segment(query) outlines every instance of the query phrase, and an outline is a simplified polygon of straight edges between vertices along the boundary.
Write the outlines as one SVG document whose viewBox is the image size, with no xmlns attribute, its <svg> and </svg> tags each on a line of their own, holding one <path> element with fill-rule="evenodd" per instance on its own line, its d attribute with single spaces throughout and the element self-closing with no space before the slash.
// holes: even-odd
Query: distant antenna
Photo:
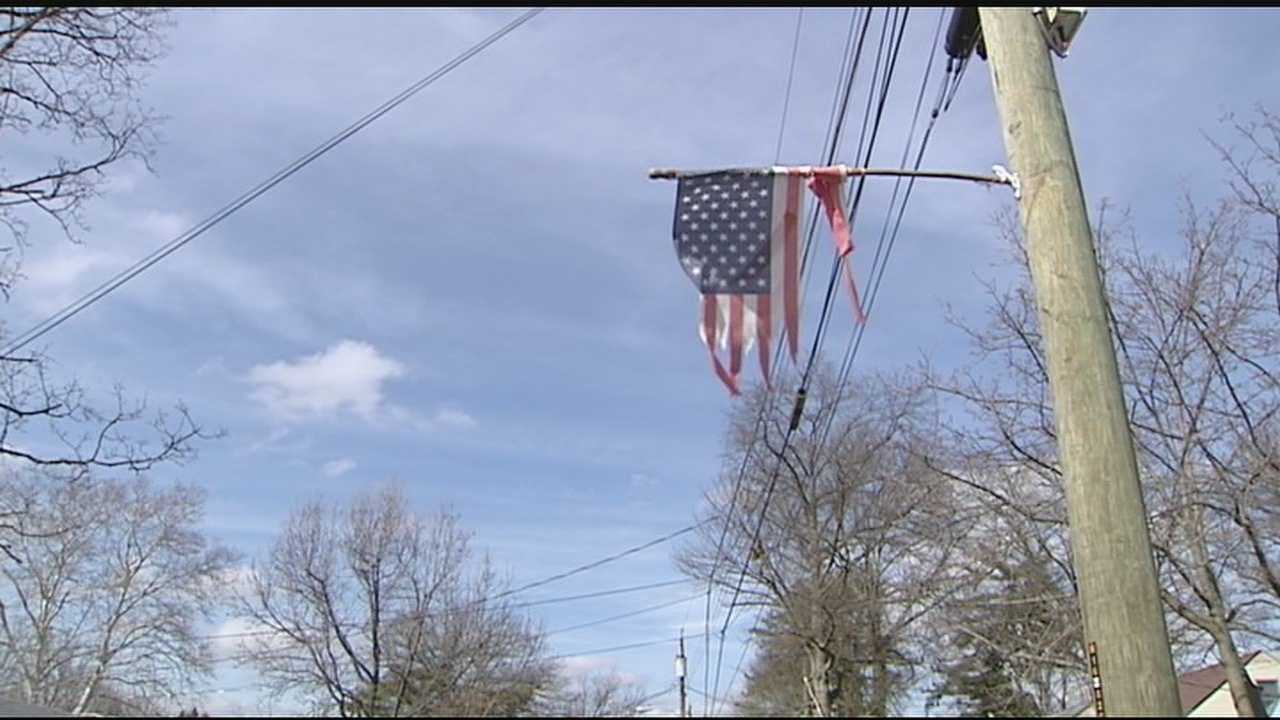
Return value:
<svg viewBox="0 0 1280 720">
<path fill-rule="evenodd" d="M 685 654 L 683 630 L 682 628 L 679 640 L 679 651 L 675 659 L 675 672 L 679 685 L 680 701 L 680 717 L 687 717 L 686 674 L 687 676 L 687 662 Z"/>
</svg>

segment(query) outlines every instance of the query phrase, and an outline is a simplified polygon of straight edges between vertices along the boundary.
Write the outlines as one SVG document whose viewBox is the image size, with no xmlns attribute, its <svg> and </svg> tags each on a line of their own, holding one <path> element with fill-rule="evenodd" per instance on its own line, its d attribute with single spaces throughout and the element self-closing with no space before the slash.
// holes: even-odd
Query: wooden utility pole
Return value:
<svg viewBox="0 0 1280 720">
<path fill-rule="evenodd" d="M 1020 207 L 1052 388 L 1059 453 L 1064 470 L 1069 526 L 1087 643 L 1096 643 L 1100 678 L 1106 688 L 1107 713 L 1122 716 L 1180 716 L 1181 710 L 1133 446 L 1087 213 L 1062 101 L 1042 26 L 1028 7 L 980 8 L 981 30 L 989 60 L 1009 162 L 1021 183 Z"/>
</svg>

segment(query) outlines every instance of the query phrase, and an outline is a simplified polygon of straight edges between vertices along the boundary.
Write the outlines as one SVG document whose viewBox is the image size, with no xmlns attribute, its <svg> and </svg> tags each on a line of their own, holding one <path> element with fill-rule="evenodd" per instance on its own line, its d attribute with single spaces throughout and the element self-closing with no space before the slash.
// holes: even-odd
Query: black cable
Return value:
<svg viewBox="0 0 1280 720">
<path fill-rule="evenodd" d="M 764 419 L 775 408 L 777 398 L 774 393 L 768 393 L 756 417 L 748 446 L 732 490 L 730 504 L 715 553 L 711 572 L 708 577 L 704 615 L 704 654 L 710 656 L 710 630 L 712 599 L 714 591 L 714 580 L 719 568 L 724 541 L 736 507 L 740 489 Z M 797 19 L 797 26 L 793 41 L 792 55 L 774 159 L 775 164 L 780 161 L 792 88 L 803 11 L 800 7 Z M 809 252 L 814 239 L 814 229 L 819 216 L 816 206 L 809 222 L 807 236 L 801 260 L 801 276 L 807 278 Z M 851 14 L 849 27 L 842 56 L 842 65 L 837 80 L 842 76 L 851 59 L 850 50 L 859 9 L 855 9 Z M 787 334 L 785 326 L 779 336 L 771 366 L 777 374 L 780 370 L 787 339 Z M 828 125 L 828 135 L 836 119 L 836 111 L 840 96 L 840 86 L 838 81 Z M 709 665 L 704 664 L 704 685 L 709 684 Z M 823 153 L 830 155 L 831 151 L 824 144 Z"/>
<path fill-rule="evenodd" d="M 426 613 L 428 617 L 451 613 L 488 603 L 522 592 L 573 576 L 629 556 L 694 530 L 702 525 L 711 522 L 714 518 L 708 519 L 607 557 L 525 585 L 457 606 L 433 611 Z M 512 608 L 520 608 L 599 597 L 683 584 L 687 580 L 678 579 L 662 582 L 611 590 L 540 600 L 526 601 L 512 604 Z M 275 634 L 275 630 L 260 630 L 241 633 L 205 635 L 202 639 L 217 639 Z"/>
<path fill-rule="evenodd" d="M 873 9 L 868 8 L 864 16 L 864 20 L 857 44 L 851 59 L 851 66 L 841 96 L 838 120 L 829 126 L 830 137 L 823 151 L 824 165 L 831 165 L 842 142 L 843 125 L 846 121 L 848 104 L 852 94 L 852 88 L 864 47 Z M 808 260 L 821 210 L 816 204 L 811 214 L 802 264 L 806 272 L 809 268 Z M 810 274 L 803 272 L 802 295 L 808 295 Z"/>
<path fill-rule="evenodd" d="M 289 164 L 210 216 L 73 302 L 10 341 L 0 352 L 0 356 L 9 356 L 68 320 L 130 280 L 198 237 L 387 113 L 542 12 L 546 8 L 535 8 L 526 12 L 356 121 L 348 127 Z"/>
<path fill-rule="evenodd" d="M 797 12 L 797 18 L 789 67 L 787 84 L 784 96 L 784 103 L 778 136 L 775 149 L 775 164 L 780 158 L 783 145 L 788 113 L 791 96 L 803 18 L 804 8 L 800 7 Z"/>
<path fill-rule="evenodd" d="M 554 660 L 587 655 L 592 655 L 629 650 L 669 643 L 679 642 L 680 636 L 669 638 L 601 648 L 596 648 L 588 650 L 551 656 L 547 659 Z M 701 633 L 683 637 L 687 640 L 702 637 Z"/>
<path fill-rule="evenodd" d="M 878 132 L 907 22 L 908 7 L 900 16 L 896 42 L 892 41 L 893 50 L 886 66 L 885 80 L 882 85 L 875 119 L 866 156 L 869 162 Z M 819 326 L 805 371 L 801 379 L 799 394 L 806 391 L 821 343 L 824 328 L 829 321 L 829 312 L 838 274 L 840 259 L 838 255 L 834 258 L 832 273 L 825 298 L 822 312 L 818 322 Z M 758 541 L 781 470 L 782 460 L 789 448 L 796 425 L 792 424 L 784 437 L 777 461 L 767 487 L 759 516 L 748 548 L 754 547 Z M 744 562 L 720 633 L 715 674 L 716 678 L 711 695 L 717 694 L 723 656 L 724 636 L 737 604 L 749 565 L 749 560 Z M 877 57 L 877 68 L 883 55 L 885 46 L 882 40 Z M 853 207 L 855 212 L 861 196 L 861 182 Z M 882 39 L 889 25 L 889 14 L 887 10 Z M 869 90 L 869 100 L 875 89 L 874 77 Z M 839 145 L 836 141 L 832 146 L 832 152 Z M 845 113 L 842 108 L 841 123 Z"/>
<path fill-rule="evenodd" d="M 839 103 L 838 115 L 834 104 L 828 127 L 831 138 L 824 144 L 825 164 L 830 165 L 840 144 L 841 133 L 847 116 L 848 104 L 871 17 L 871 9 L 865 9 L 863 25 L 856 48 L 850 56 L 852 32 L 857 20 L 857 9 L 852 15 L 841 69 L 849 68 L 848 75 L 841 94 L 838 84 L 835 100 Z M 771 392 L 762 405 L 752 433 L 752 441 L 744 455 L 741 469 L 735 483 L 730 510 L 725 520 L 708 584 L 706 611 L 704 619 L 705 655 L 710 656 L 710 610 L 714 575 L 718 568 L 724 541 L 749 460 L 754 449 L 758 433 L 767 412 L 772 410 L 775 398 Z M 816 205 L 810 218 L 801 265 L 801 275 L 808 278 L 809 259 L 820 210 Z M 779 368 L 786 339 L 785 327 L 780 335 L 774 361 L 774 368 Z M 719 658 L 723 653 L 724 631 L 723 627 L 719 636 Z M 704 664 L 704 685 L 708 682 L 709 665 Z M 725 628 L 731 618 L 733 603 L 731 603 L 729 615 L 726 619 Z M 716 672 L 718 682 L 720 667 L 718 661 Z M 802 286 L 807 288 L 807 279 Z M 734 602 L 738 595 L 735 590 Z"/>
<path fill-rule="evenodd" d="M 664 581 L 620 588 L 537 600 L 526 601 L 512 604 L 511 608 L 524 608 L 611 596 L 675 586 L 687 583 L 686 579 L 673 579 L 675 580 Z"/>
<path fill-rule="evenodd" d="M 963 58 L 959 63 L 959 67 L 956 73 L 948 96 L 943 107 L 944 111 L 948 110 L 957 93 L 972 56 L 971 55 Z"/>
<path fill-rule="evenodd" d="M 685 584 L 688 580 L 682 579 L 673 580 L 588 593 L 513 603 L 508 607 L 517 609 L 625 594 Z M 197 637 L 203 640 L 231 639 L 279 634 L 273 630 L 253 630 L 234 633 L 208 634 Z M 468 608 L 474 605 L 493 600 L 494 596 L 467 604 L 425 612 L 423 617 L 437 617 Z"/>
<path fill-rule="evenodd" d="M 891 39 L 890 44 L 893 48 L 887 64 L 879 95 L 874 122 L 867 142 L 865 155 L 860 156 L 859 164 L 863 166 L 869 165 L 878 137 L 882 119 L 903 39 L 910 8 L 902 10 L 901 21 L 896 32 L 896 41 Z M 824 312 L 814 339 L 805 373 L 806 382 L 815 365 L 826 337 L 830 315 Z M 852 201 L 849 205 L 848 221 L 852 227 L 856 219 L 867 177 L 863 175 L 857 179 L 855 191 L 851 186 L 853 193 Z M 840 257 L 836 256 L 833 260 L 826 301 L 828 305 L 832 301 L 839 274 Z M 868 94 L 868 111 L 873 93 Z M 886 29 L 889 24 L 888 12 L 886 12 Z M 864 131 L 866 117 L 868 113 L 864 113 Z M 881 50 L 885 49 L 882 43 Z"/>
<path fill-rule="evenodd" d="M 673 683 L 673 684 L 664 689 L 650 695 L 644 697 L 636 701 L 635 705 L 639 706 L 675 691 L 677 686 Z"/>
<path fill-rule="evenodd" d="M 729 695 L 732 691 L 733 686 L 744 662 L 747 654 L 751 646 L 751 638 L 756 632 L 760 625 L 764 616 L 762 612 L 757 617 L 752 629 L 748 633 L 748 640 L 744 642 L 742 651 L 733 671 L 730 676 L 726 688 L 726 695 Z M 713 698 L 713 713 L 715 707 Z"/>
<path fill-rule="evenodd" d="M 491 601 L 522 592 L 570 577 L 632 555 L 659 544 L 667 542 L 675 538 L 692 531 L 705 524 L 709 523 L 713 518 L 702 521 L 621 552 L 575 568 L 568 571 L 509 590 L 487 599 Z"/>
<path fill-rule="evenodd" d="M 549 631 L 543 636 L 550 636 L 572 631 L 593 627 L 637 616 L 683 603 L 701 596 L 701 592 L 687 597 L 641 608 L 628 612 Z"/>
<path fill-rule="evenodd" d="M 895 185 L 895 189 L 889 205 L 890 211 L 886 218 L 877 247 L 876 255 L 868 275 L 871 280 L 868 288 L 867 313 L 875 306 L 889 258 L 900 230 L 905 211 L 915 185 L 915 177 L 908 180 L 892 231 L 886 244 L 885 236 L 901 179 Z M 851 334 L 838 376 L 836 388 L 837 396 L 832 406 L 831 415 L 826 419 L 819 444 L 826 442 L 833 424 L 836 410 L 840 402 L 865 332 L 865 325 L 859 325 Z M 944 110 L 944 98 L 951 78 L 952 64 L 949 60 L 930 118 L 914 160 L 913 168 L 918 170 L 940 113 Z M 928 83 L 932 75 L 933 63 L 941 36 L 943 14 L 941 11 L 930 55 L 917 99 L 908 141 L 903 153 L 902 164 L 905 168 L 907 158 Z M 882 257 L 881 246 L 885 248 Z"/>
<path fill-rule="evenodd" d="M 727 697 L 728 691 L 726 691 L 726 696 L 720 696 L 712 697 L 709 693 L 705 693 L 694 688 L 688 688 L 689 691 L 693 693 L 708 699 L 713 703 L 713 713 L 715 704 L 724 703 L 741 707 L 742 703 Z"/>
</svg>

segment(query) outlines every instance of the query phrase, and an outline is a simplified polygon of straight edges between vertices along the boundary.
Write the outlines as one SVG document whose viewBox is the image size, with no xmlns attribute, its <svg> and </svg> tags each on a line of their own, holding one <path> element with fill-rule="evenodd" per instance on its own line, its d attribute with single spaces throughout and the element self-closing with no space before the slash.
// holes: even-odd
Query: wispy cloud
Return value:
<svg viewBox="0 0 1280 720">
<path fill-rule="evenodd" d="M 466 412 L 453 408 L 442 408 L 436 412 L 432 419 L 432 424 L 441 428 L 470 429 L 477 425 L 476 420 Z"/>
<path fill-rule="evenodd" d="M 349 458 L 341 458 L 326 462 L 322 467 L 322 473 L 328 477 L 339 477 L 353 470 L 358 465 L 355 461 Z"/>
<path fill-rule="evenodd" d="M 639 683 L 642 679 L 636 674 L 618 671 L 618 661 L 614 658 L 599 656 L 584 656 L 565 657 L 561 660 L 560 669 L 562 675 L 571 679 L 577 679 L 592 675 L 612 675 L 624 683 Z"/>
</svg>

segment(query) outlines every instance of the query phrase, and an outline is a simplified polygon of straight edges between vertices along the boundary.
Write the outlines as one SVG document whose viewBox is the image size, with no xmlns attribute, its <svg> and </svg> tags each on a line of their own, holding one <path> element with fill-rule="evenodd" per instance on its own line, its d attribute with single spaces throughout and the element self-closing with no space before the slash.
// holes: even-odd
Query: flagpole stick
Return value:
<svg viewBox="0 0 1280 720">
<path fill-rule="evenodd" d="M 944 171 L 929 171 L 887 168 L 860 168 L 844 166 L 836 166 L 843 170 L 845 175 L 853 177 L 862 176 L 914 177 L 918 178 L 959 180 L 989 184 L 998 184 L 1009 185 L 1018 190 L 1018 179 L 1002 168 L 996 168 L 996 175 L 983 175 L 968 173 Z M 649 170 L 649 178 L 666 180 L 715 174 L 746 175 L 773 175 L 778 173 L 772 168 L 746 168 L 711 170 L 682 170 L 667 168 L 657 168 Z M 815 168 L 788 168 L 789 174 L 804 176 L 813 176 Z"/>
</svg>

